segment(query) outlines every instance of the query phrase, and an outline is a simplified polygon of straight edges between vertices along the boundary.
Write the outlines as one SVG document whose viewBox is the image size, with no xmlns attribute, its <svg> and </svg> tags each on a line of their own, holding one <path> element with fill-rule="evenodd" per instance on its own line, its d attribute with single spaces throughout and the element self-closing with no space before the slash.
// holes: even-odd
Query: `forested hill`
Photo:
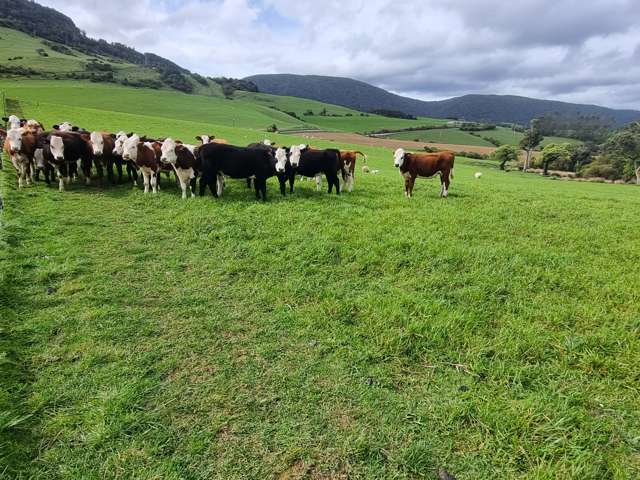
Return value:
<svg viewBox="0 0 640 480">
<path fill-rule="evenodd" d="M 640 118 L 640 112 L 632 110 L 616 110 L 598 106 L 576 104 L 514 96 L 486 95 L 467 95 L 446 100 L 428 102 L 397 95 L 363 82 L 346 78 L 319 76 L 308 76 L 284 74 L 257 75 L 246 78 L 256 84 L 262 92 L 273 94 L 306 98 L 353 108 L 362 111 L 387 110 L 400 111 L 413 115 L 443 118 L 464 119 L 470 121 L 501 123 L 506 122 L 527 125 L 533 118 L 538 118 L 548 113 L 554 113 L 564 117 L 597 117 L 613 126 L 620 126 Z"/>
<path fill-rule="evenodd" d="M 141 53 L 125 45 L 117 43 L 110 43 L 101 39 L 97 40 L 89 37 L 75 25 L 72 19 L 54 9 L 40 5 L 30 0 L 0 0 L 0 25 L 27 33 L 44 39 L 71 47 L 89 55 L 102 55 L 122 60 L 133 64 L 146 66 L 174 72 L 188 73 L 188 71 L 173 62 L 152 53 Z"/>
</svg>

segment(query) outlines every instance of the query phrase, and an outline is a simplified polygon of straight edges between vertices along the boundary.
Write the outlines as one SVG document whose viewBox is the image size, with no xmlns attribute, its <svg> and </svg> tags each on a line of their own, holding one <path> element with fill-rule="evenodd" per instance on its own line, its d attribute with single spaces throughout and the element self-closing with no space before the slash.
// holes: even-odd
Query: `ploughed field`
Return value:
<svg viewBox="0 0 640 480">
<path fill-rule="evenodd" d="M 354 193 L 337 196 L 315 191 L 314 182 L 298 182 L 296 194 L 281 199 L 275 179 L 269 180 L 269 203 L 258 203 L 242 181 L 229 181 L 225 197 L 181 200 L 174 185 L 163 177 L 163 190 L 155 196 L 126 185 L 107 188 L 74 184 L 63 194 L 42 184 L 17 191 L 9 163 L 1 174 L 3 201 L 0 258 L 0 389 L 0 475 L 10 478 L 434 478 L 442 468 L 459 479 L 496 478 L 636 479 L 640 474 L 639 346 L 640 302 L 637 265 L 640 258 L 639 192 L 636 187 L 551 181 L 534 176 L 500 172 L 493 163 L 458 159 L 449 199 L 440 199 L 438 180 L 418 180 L 413 199 L 407 200 L 389 150 L 362 146 L 377 174 L 357 173 Z M 32 113 L 25 96 L 24 113 L 46 123 L 68 120 L 86 127 L 183 137 L 212 132 L 239 144 L 262 140 L 261 122 L 231 125 L 213 103 L 209 114 L 172 113 L 183 95 L 170 98 L 171 111 L 114 111 L 118 98 L 103 109 L 57 102 L 42 86 L 39 112 Z M 304 139 L 271 135 L 278 143 L 297 144 Z M 151 93 L 131 89 L 131 101 Z M 317 140 L 318 146 L 352 146 Z"/>
</svg>

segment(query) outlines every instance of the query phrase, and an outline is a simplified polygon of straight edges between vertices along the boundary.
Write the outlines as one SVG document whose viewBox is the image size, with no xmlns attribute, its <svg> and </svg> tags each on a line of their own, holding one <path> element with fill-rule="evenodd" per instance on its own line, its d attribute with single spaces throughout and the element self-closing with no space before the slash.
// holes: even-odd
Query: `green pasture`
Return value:
<svg viewBox="0 0 640 480">
<path fill-rule="evenodd" d="M 129 185 L 85 187 L 81 180 L 62 193 L 41 184 L 19 190 L 7 159 L 0 180 L 4 208 L 0 214 L 0 477 L 10 479 L 95 479 L 436 478 L 442 468 L 458 479 L 634 479 L 640 477 L 640 422 L 638 368 L 640 361 L 640 295 L 636 265 L 640 259 L 639 191 L 636 187 L 568 182 L 500 170 L 492 162 L 458 159 L 449 199 L 440 199 L 438 180 L 419 179 L 412 199 L 406 199 L 389 150 L 359 146 L 378 174 L 357 173 L 354 193 L 338 196 L 316 191 L 314 182 L 298 182 L 296 194 L 281 198 L 274 179 L 269 181 L 269 202 L 260 204 L 242 182 L 230 180 L 224 197 L 181 200 L 173 181 L 164 178 L 160 194 L 145 194 Z M 68 120 L 92 129 L 125 130 L 187 138 L 213 132 L 236 143 L 262 140 L 269 113 L 246 102 L 83 84 L 74 99 L 72 84 L 0 82 L 0 88 L 23 101 L 25 114 L 50 122 Z M 300 143 L 301 138 L 273 135 L 280 144 Z M 318 146 L 356 147 L 319 141 Z"/>
</svg>

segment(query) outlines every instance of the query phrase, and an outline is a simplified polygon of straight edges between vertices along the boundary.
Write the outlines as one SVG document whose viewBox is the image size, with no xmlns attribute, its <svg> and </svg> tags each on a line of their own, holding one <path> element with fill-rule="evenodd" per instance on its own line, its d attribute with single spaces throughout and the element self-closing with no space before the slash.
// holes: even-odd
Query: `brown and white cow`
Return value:
<svg viewBox="0 0 640 480">
<path fill-rule="evenodd" d="M 160 170 L 160 163 L 153 146 L 151 143 L 141 141 L 139 135 L 133 135 L 124 141 L 123 148 L 123 159 L 126 161 L 131 161 L 135 163 L 136 167 L 140 169 L 142 173 L 144 182 L 144 193 L 148 193 L 150 185 L 153 193 L 158 193 L 158 178 Z"/>
<path fill-rule="evenodd" d="M 352 192 L 354 187 L 355 173 L 357 157 L 359 155 L 363 156 L 363 161 L 366 166 L 368 156 L 362 152 L 358 151 L 341 151 L 341 159 L 343 162 L 345 167 L 344 171 L 345 175 L 343 178 L 344 183 L 346 184 L 349 192 Z"/>
<path fill-rule="evenodd" d="M 450 179 L 453 179 L 453 174 L 455 158 L 455 154 L 451 152 L 427 153 L 410 153 L 401 148 L 394 153 L 394 164 L 399 170 L 405 181 L 405 195 L 411 198 L 416 178 L 421 177 L 429 178 L 439 174 L 441 179 L 441 197 L 447 197 L 450 183 Z"/>
<path fill-rule="evenodd" d="M 32 173 L 31 166 L 33 163 L 33 159 L 37 144 L 37 136 L 27 131 L 22 127 L 17 129 L 11 129 L 7 132 L 4 144 L 4 150 L 10 158 L 16 170 L 18 177 L 18 184 L 19 188 L 32 183 Z"/>
<path fill-rule="evenodd" d="M 161 164 L 168 165 L 173 168 L 180 185 L 183 199 L 187 199 L 187 191 L 190 186 L 192 199 L 195 195 L 196 181 L 200 169 L 198 160 L 194 154 L 195 148 L 193 145 L 186 145 L 168 138 L 163 141 L 161 148 Z"/>
</svg>

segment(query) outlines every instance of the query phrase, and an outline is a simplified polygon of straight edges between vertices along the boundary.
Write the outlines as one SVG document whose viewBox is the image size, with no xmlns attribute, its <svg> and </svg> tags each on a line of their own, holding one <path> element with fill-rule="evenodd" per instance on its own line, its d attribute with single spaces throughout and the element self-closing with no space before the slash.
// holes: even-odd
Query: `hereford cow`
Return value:
<svg viewBox="0 0 640 480">
<path fill-rule="evenodd" d="M 6 129 L 2 128 L 0 128 L 0 145 L 1 143 L 4 147 L 4 141 L 5 143 L 7 133 Z M 3 168 L 2 157 L 0 154 L 0 169 L 2 169 Z"/>
<path fill-rule="evenodd" d="M 195 147 L 190 145 L 185 145 L 175 141 L 170 138 L 166 138 L 161 146 L 161 163 L 171 166 L 174 170 L 181 187 L 183 200 L 187 198 L 187 191 L 190 186 L 192 198 L 195 197 L 196 181 L 201 168 L 194 154 Z"/>
<path fill-rule="evenodd" d="M 103 132 L 91 132 L 89 139 L 89 143 L 94 157 L 94 162 L 100 181 L 102 181 L 103 175 L 103 168 L 106 169 L 108 179 L 111 184 L 116 184 L 112 167 L 116 164 L 118 172 L 118 183 L 122 183 L 122 157 L 114 153 L 115 145 L 115 135 Z"/>
<path fill-rule="evenodd" d="M 343 180 L 347 187 L 349 192 L 352 192 L 354 187 L 355 175 L 357 156 L 360 155 L 363 157 L 363 162 L 366 166 L 367 160 L 367 155 L 359 151 L 340 151 L 341 159 L 344 164 L 344 171 L 346 172 L 346 176 L 343 176 Z"/>
<path fill-rule="evenodd" d="M 200 148 L 199 154 L 202 165 L 202 177 L 200 181 L 200 195 L 204 196 L 208 186 L 216 198 L 222 193 L 224 176 L 236 179 L 254 178 L 255 192 L 258 199 L 267 200 L 266 185 L 267 180 L 272 174 L 271 153 L 261 149 L 252 149 L 223 144 L 209 143 Z"/>
<path fill-rule="evenodd" d="M 411 198 L 416 178 L 421 177 L 429 178 L 439 174 L 441 179 L 441 197 L 447 197 L 450 183 L 450 179 L 453 179 L 453 175 L 455 156 L 452 152 L 426 153 L 409 153 L 401 148 L 394 153 L 394 165 L 405 179 L 405 195 Z"/>
<path fill-rule="evenodd" d="M 45 161 L 53 165 L 59 180 L 59 187 L 60 191 L 64 191 L 66 177 L 66 184 L 70 183 L 72 175 L 77 174 L 77 167 L 78 161 L 80 161 L 87 185 L 90 184 L 91 172 L 93 157 L 87 136 L 74 132 L 52 131 L 44 141 L 45 149 L 44 148 Z"/>
<path fill-rule="evenodd" d="M 121 131 L 115 135 L 113 154 L 116 160 L 115 161 L 116 168 L 118 172 L 119 179 L 121 179 L 123 173 L 122 166 L 126 165 L 128 180 L 133 182 L 134 188 L 137 184 L 138 176 L 137 169 L 133 161 L 125 161 L 122 157 L 124 143 L 128 137 L 133 135 L 133 133 L 128 135 Z"/>
<path fill-rule="evenodd" d="M 160 170 L 159 162 L 152 144 L 141 141 L 139 135 L 133 135 L 126 139 L 123 145 L 123 159 L 134 163 L 142 172 L 144 184 L 144 193 L 149 193 L 149 185 L 154 193 L 158 193 L 157 182 Z"/>
<path fill-rule="evenodd" d="M 324 174 L 329 185 L 328 193 L 332 193 L 333 188 L 335 185 L 337 195 L 340 195 L 340 184 L 338 172 L 341 172 L 343 177 L 345 176 L 345 170 L 344 165 L 341 159 L 340 151 L 335 149 L 319 150 L 311 149 L 303 145 L 293 145 L 290 150 L 290 162 L 295 173 L 304 177 L 315 178 L 320 174 Z"/>
<path fill-rule="evenodd" d="M 18 184 L 19 188 L 32 183 L 32 172 L 31 167 L 37 144 L 37 137 L 30 132 L 26 132 L 25 128 L 22 127 L 17 129 L 11 129 L 7 132 L 4 144 L 4 150 L 11 160 L 16 170 L 18 178 Z"/>
</svg>

